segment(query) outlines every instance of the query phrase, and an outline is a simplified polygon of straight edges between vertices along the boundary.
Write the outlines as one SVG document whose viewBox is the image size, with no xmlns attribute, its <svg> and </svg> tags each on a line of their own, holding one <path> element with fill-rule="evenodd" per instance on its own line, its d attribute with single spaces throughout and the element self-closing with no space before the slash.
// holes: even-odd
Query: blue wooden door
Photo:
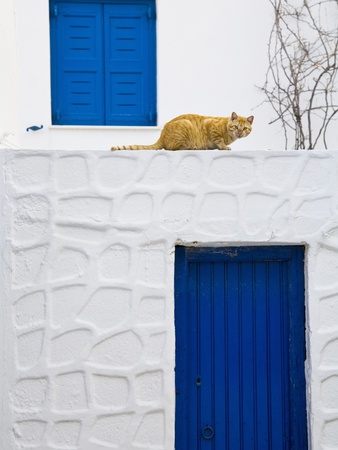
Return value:
<svg viewBox="0 0 338 450">
<path fill-rule="evenodd" d="M 305 357 L 304 280 L 304 248 L 300 246 L 216 248 L 188 248 L 177 246 L 176 251 L 175 276 L 176 377 L 176 450 L 307 450 L 307 437 L 304 362 Z"/>
</svg>

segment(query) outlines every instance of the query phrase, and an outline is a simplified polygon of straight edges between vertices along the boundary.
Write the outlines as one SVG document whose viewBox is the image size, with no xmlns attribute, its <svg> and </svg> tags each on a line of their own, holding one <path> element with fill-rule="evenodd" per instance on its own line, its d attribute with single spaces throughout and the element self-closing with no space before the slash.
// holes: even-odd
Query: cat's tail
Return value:
<svg viewBox="0 0 338 450">
<path fill-rule="evenodd" d="M 113 151 L 118 150 L 158 150 L 163 149 L 163 146 L 161 138 L 160 138 L 157 142 L 151 145 L 140 145 L 120 146 L 115 146 L 111 147 L 112 152 Z"/>
</svg>

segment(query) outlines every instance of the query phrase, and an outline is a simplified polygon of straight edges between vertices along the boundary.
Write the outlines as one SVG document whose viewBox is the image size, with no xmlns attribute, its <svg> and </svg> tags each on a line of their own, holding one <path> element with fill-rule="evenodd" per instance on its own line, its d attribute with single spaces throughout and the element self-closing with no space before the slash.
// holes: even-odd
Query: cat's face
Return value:
<svg viewBox="0 0 338 450">
<path fill-rule="evenodd" d="M 245 137 L 249 135 L 252 129 L 252 125 L 254 118 L 255 117 L 251 116 L 247 118 L 239 116 L 235 113 L 232 113 L 231 119 L 229 120 L 228 125 L 228 131 L 231 136 L 235 139 L 241 138 Z"/>
</svg>

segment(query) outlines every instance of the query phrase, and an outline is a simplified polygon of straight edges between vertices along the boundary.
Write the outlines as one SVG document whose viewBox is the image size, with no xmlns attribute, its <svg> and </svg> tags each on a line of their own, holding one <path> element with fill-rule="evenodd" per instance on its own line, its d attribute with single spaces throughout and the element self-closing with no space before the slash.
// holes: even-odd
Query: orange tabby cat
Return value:
<svg viewBox="0 0 338 450">
<path fill-rule="evenodd" d="M 152 145 L 136 145 L 117 147 L 112 147 L 111 150 L 152 150 L 163 149 L 170 150 L 209 149 L 230 150 L 229 144 L 240 138 L 248 136 L 251 132 L 254 115 L 247 118 L 238 116 L 234 111 L 231 116 L 226 118 L 222 117 L 203 116 L 192 114 L 182 115 L 175 118 L 165 125 L 157 142 Z"/>
</svg>

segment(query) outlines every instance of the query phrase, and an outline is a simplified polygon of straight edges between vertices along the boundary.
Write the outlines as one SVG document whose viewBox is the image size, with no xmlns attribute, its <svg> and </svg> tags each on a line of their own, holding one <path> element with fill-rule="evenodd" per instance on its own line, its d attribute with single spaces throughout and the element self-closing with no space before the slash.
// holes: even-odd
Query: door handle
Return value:
<svg viewBox="0 0 338 450">
<path fill-rule="evenodd" d="M 214 434 L 214 430 L 210 425 L 206 425 L 202 430 L 201 433 L 203 438 L 207 440 L 209 440 L 213 438 Z"/>
</svg>

